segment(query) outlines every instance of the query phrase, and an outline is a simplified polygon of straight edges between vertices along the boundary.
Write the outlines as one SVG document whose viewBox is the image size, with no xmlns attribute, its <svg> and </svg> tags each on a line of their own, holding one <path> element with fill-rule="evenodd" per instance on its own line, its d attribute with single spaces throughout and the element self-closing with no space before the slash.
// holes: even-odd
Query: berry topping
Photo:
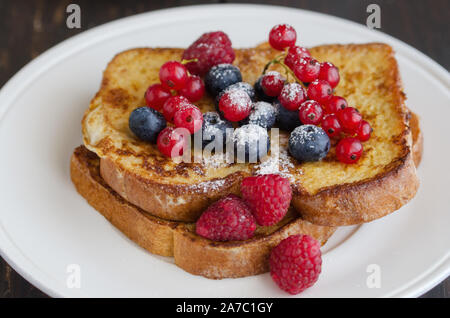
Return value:
<svg viewBox="0 0 450 318">
<path fill-rule="evenodd" d="M 332 114 L 336 114 L 339 110 L 348 107 L 348 103 L 347 102 L 343 97 L 337 96 L 332 96 L 327 102 L 323 104 L 325 109 L 326 113 Z"/>
<path fill-rule="evenodd" d="M 262 226 L 269 226 L 274 225 L 280 221 L 286 214 L 289 207 L 292 196 L 292 192 L 289 180 L 277 174 L 268 174 L 266 175 L 254 176 L 243 179 L 241 186 L 241 190 L 243 198 L 247 203 L 249 205 L 258 224 Z"/>
<path fill-rule="evenodd" d="M 173 123 L 174 117 L 175 114 L 177 110 L 184 106 L 191 105 L 189 101 L 186 97 L 182 96 L 173 96 L 166 100 L 166 101 L 163 106 L 163 114 L 165 119 L 169 122 Z"/>
<path fill-rule="evenodd" d="M 254 87 L 257 99 L 260 100 L 268 102 L 271 102 L 275 100 L 275 97 L 272 97 L 265 94 L 261 84 L 263 77 L 264 76 L 260 76 L 256 82 L 255 81 Z"/>
<path fill-rule="evenodd" d="M 337 137 L 339 136 L 342 129 L 338 119 L 336 115 L 334 114 L 329 114 L 324 117 L 322 121 L 322 129 L 327 133 L 329 137 Z"/>
<path fill-rule="evenodd" d="M 320 247 L 320 243 L 312 237 L 308 235 L 293 235 L 281 241 L 276 247 L 272 249 L 269 262 L 271 276 L 275 283 L 283 290 L 293 295 L 297 294 L 314 285 L 320 275 L 322 263 Z"/>
<path fill-rule="evenodd" d="M 150 86 L 149 87 L 145 93 L 145 98 L 147 106 L 152 108 L 156 110 L 160 110 L 162 107 L 165 101 L 172 96 L 169 90 L 165 88 L 160 84 L 154 84 Z"/>
<path fill-rule="evenodd" d="M 284 85 L 278 98 L 280 102 L 287 110 L 294 111 L 298 110 L 300 106 L 307 98 L 305 89 L 301 85 L 297 83 L 288 83 Z"/>
<path fill-rule="evenodd" d="M 300 162 L 315 161 L 319 161 L 327 155 L 330 148 L 330 139 L 323 129 L 314 125 L 304 125 L 294 129 L 291 134 L 289 140 L 289 153 Z"/>
<path fill-rule="evenodd" d="M 188 129 L 191 134 L 196 132 L 201 129 L 202 125 L 203 119 L 202 113 L 199 108 L 194 105 L 185 105 L 175 112 L 174 119 L 174 123 L 176 127 L 180 128 L 184 128 Z"/>
<path fill-rule="evenodd" d="M 327 82 L 331 85 L 332 88 L 335 88 L 338 84 L 340 80 L 340 77 L 338 68 L 331 63 L 329 62 L 324 62 L 323 64 L 322 62 L 320 69 L 319 76 L 318 78 Z"/>
<path fill-rule="evenodd" d="M 234 131 L 233 135 L 233 139 L 235 151 L 237 155 L 237 162 L 241 163 L 245 162 L 249 162 L 253 163 L 258 161 L 262 158 L 267 155 L 270 147 L 270 142 L 267 130 L 257 125 L 252 124 L 248 124 L 238 128 Z"/>
<path fill-rule="evenodd" d="M 364 142 L 365 141 L 369 140 L 372 132 L 373 130 L 369 123 L 367 121 L 363 120 L 362 120 L 360 125 L 356 133 L 359 140 Z"/>
<path fill-rule="evenodd" d="M 255 219 L 250 211 L 249 207 L 237 196 L 231 194 L 214 203 L 205 210 L 196 223 L 196 233 L 201 236 L 209 239 L 215 241 L 245 240 L 252 237 L 256 228 L 256 224 Z"/>
<path fill-rule="evenodd" d="M 161 67 L 159 71 L 159 76 L 161 83 L 164 88 L 169 89 L 179 90 L 183 88 L 186 84 L 188 79 L 188 75 L 187 70 L 185 66 L 179 62 L 175 61 L 171 61 L 164 63 Z"/>
<path fill-rule="evenodd" d="M 248 94 L 241 90 L 231 90 L 231 91 L 224 93 L 219 102 L 219 108 L 223 115 L 226 119 L 234 122 L 242 120 L 249 115 L 251 110 L 252 102 Z"/>
<path fill-rule="evenodd" d="M 274 104 L 276 108 L 277 106 L 278 112 L 278 125 L 282 130 L 291 131 L 302 124 L 300 121 L 299 115 L 299 111 L 291 111 L 287 110 L 277 99 Z"/>
<path fill-rule="evenodd" d="M 292 67 L 292 69 L 296 77 L 301 81 L 307 83 L 309 83 L 317 79 L 320 71 L 320 64 L 317 60 L 310 58 L 312 59 L 303 58 L 305 59 L 301 59 L 298 63 L 295 63 Z"/>
<path fill-rule="evenodd" d="M 356 133 L 356 132 L 360 125 L 362 120 L 362 115 L 355 108 L 351 107 L 347 107 L 343 109 L 342 109 L 337 112 L 337 114 L 339 121 L 340 122 L 344 132 L 351 133 L 351 134 Z"/>
<path fill-rule="evenodd" d="M 250 114 L 247 118 L 240 122 L 241 125 L 249 124 L 253 124 L 258 125 L 264 128 L 268 129 L 272 128 L 275 123 L 277 115 L 277 110 L 272 104 L 262 101 L 253 104 Z"/>
<path fill-rule="evenodd" d="M 215 112 L 208 112 L 203 114 L 202 135 L 202 148 L 206 147 L 209 144 L 216 140 L 214 138 L 221 138 L 221 144 L 218 144 L 219 147 L 225 145 L 226 139 L 226 130 L 232 128 L 233 128 L 232 123 L 228 121 L 221 118 L 219 114 Z"/>
<path fill-rule="evenodd" d="M 358 161 L 362 154 L 363 150 L 362 144 L 359 139 L 349 137 L 344 139 L 340 140 L 336 147 L 336 156 L 338 160 L 344 163 L 348 164 L 352 164 Z"/>
<path fill-rule="evenodd" d="M 312 100 L 308 100 L 301 105 L 299 109 L 299 117 L 300 121 L 304 124 L 308 124 L 317 125 L 321 122 L 323 115 L 323 110 L 320 104 L 316 101 Z"/>
<path fill-rule="evenodd" d="M 277 50 L 283 50 L 288 47 L 294 46 L 297 39 L 297 35 L 295 29 L 291 26 L 287 24 L 281 24 L 274 26 L 271 30 L 269 34 L 269 42 L 272 47 Z"/>
<path fill-rule="evenodd" d="M 202 76 L 206 74 L 210 68 L 216 65 L 225 63 L 229 64 L 233 62 L 235 58 L 235 54 L 232 48 L 231 42 L 227 35 L 224 32 L 219 31 L 215 32 L 205 33 L 185 50 L 182 57 L 185 60 L 197 59 L 197 62 L 191 62 L 186 65 L 189 71 L 193 74 Z"/>
<path fill-rule="evenodd" d="M 205 82 L 206 88 L 211 95 L 215 97 L 223 90 L 231 85 L 242 81 L 242 76 L 240 70 L 236 66 L 229 64 L 220 64 L 211 68 L 208 72 L 205 77 Z"/>
<path fill-rule="evenodd" d="M 261 86 L 264 92 L 267 96 L 276 97 L 279 95 L 283 87 L 286 80 L 285 79 L 281 74 L 275 71 L 271 71 L 263 75 L 261 82 Z"/>
<path fill-rule="evenodd" d="M 132 111 L 129 118 L 129 128 L 139 139 L 150 142 L 155 143 L 157 139 L 158 133 L 166 127 L 166 121 L 162 115 L 159 112 L 152 108 L 146 107 L 139 107 Z"/>
<path fill-rule="evenodd" d="M 323 80 L 316 80 L 312 82 L 309 84 L 307 91 L 308 98 L 316 101 L 322 104 L 326 103 L 332 96 L 332 92 L 333 92 L 332 88 L 329 83 Z"/>
<path fill-rule="evenodd" d="M 252 101 L 256 101 L 256 95 L 255 90 L 252 85 L 246 82 L 239 82 L 229 86 L 217 95 L 216 100 L 217 106 L 219 102 L 224 93 L 228 92 L 232 90 L 241 90 L 247 93 Z"/>
<path fill-rule="evenodd" d="M 177 157 L 182 155 L 184 150 L 188 143 L 186 136 L 180 129 L 171 127 L 167 127 L 161 131 L 158 136 L 157 141 L 157 145 L 160 152 L 164 155 L 171 158 Z"/>
<path fill-rule="evenodd" d="M 287 55 L 285 58 L 284 62 L 287 66 L 291 68 L 302 59 L 308 59 L 312 58 L 310 53 L 306 48 L 298 46 L 293 46 L 289 48 Z"/>
<path fill-rule="evenodd" d="M 199 77 L 194 75 L 194 76 L 189 77 L 185 86 L 180 90 L 179 89 L 179 94 L 187 98 L 191 102 L 195 102 L 201 99 L 203 96 L 205 92 L 205 86 L 202 79 Z"/>
</svg>

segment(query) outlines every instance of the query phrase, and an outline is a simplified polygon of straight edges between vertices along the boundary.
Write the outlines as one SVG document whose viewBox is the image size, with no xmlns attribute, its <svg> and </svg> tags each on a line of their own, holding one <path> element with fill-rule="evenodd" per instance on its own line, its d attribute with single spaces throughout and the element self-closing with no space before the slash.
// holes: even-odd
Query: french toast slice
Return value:
<svg viewBox="0 0 450 318">
<path fill-rule="evenodd" d="M 280 148 L 279 165 L 292 182 L 294 206 L 304 219 L 316 224 L 332 226 L 356 224 L 370 221 L 397 210 L 414 196 L 419 187 L 411 147 L 412 137 L 409 125 L 409 112 L 404 104 L 405 96 L 402 91 L 399 72 L 392 48 L 385 44 L 373 43 L 369 44 L 326 45 L 310 49 L 312 55 L 320 61 L 328 60 L 340 68 L 341 80 L 335 93 L 344 97 L 361 112 L 374 128 L 372 138 L 364 144 L 364 154 L 357 164 L 347 165 L 335 160 L 333 148 L 323 161 L 310 163 L 300 163 L 288 155 L 284 143 Z M 117 55 L 109 64 L 105 71 L 101 87 L 85 114 L 82 122 L 84 145 L 100 157 L 100 172 L 107 184 L 126 200 L 155 216 L 170 220 L 193 222 L 210 203 L 230 193 L 238 193 L 241 180 L 246 176 L 259 173 L 263 170 L 261 164 L 218 164 L 213 160 L 206 160 L 201 163 L 176 163 L 160 154 L 156 146 L 140 141 L 128 130 L 128 116 L 133 109 L 145 104 L 143 96 L 146 89 L 150 84 L 157 83 L 159 67 L 168 60 L 179 60 L 183 50 L 171 48 L 143 48 L 126 51 Z M 245 82 L 255 83 L 266 63 L 278 53 L 265 45 L 256 48 L 236 50 L 236 64 L 241 70 Z M 214 110 L 213 101 L 208 95 L 197 103 L 203 112 Z M 280 140 L 288 138 L 288 133 L 280 132 Z"/>
<path fill-rule="evenodd" d="M 252 239 L 244 241 L 214 242 L 199 236 L 195 234 L 195 224 L 165 220 L 151 215 L 139 208 L 126 201 L 107 185 L 100 175 L 100 159 L 96 154 L 87 150 L 83 145 L 75 149 L 71 159 L 71 178 L 78 192 L 97 210 L 109 221 L 133 241 L 151 253 L 166 256 L 173 256 L 176 265 L 190 273 L 214 279 L 241 277 L 260 274 L 269 271 L 268 260 L 271 249 L 283 239 L 294 234 L 305 234 L 313 236 L 323 245 L 334 232 L 335 228 L 331 227 L 315 225 L 301 219 L 292 210 L 278 225 L 271 227 L 259 227 Z"/>
</svg>

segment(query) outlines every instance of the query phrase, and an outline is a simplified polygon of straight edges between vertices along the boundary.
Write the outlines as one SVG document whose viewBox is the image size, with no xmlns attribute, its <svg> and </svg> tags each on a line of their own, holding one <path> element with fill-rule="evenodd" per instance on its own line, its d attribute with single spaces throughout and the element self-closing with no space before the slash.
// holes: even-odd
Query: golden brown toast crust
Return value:
<svg viewBox="0 0 450 318">
<path fill-rule="evenodd" d="M 335 161 L 332 150 L 323 163 L 311 163 L 301 164 L 289 157 L 293 167 L 290 172 L 295 176 L 293 204 L 305 218 L 312 222 L 329 225 L 347 225 L 370 221 L 394 211 L 410 200 L 415 195 L 418 183 L 411 154 L 411 135 L 408 125 L 408 111 L 405 106 L 399 73 L 392 48 L 384 44 L 373 43 L 361 45 L 328 45 L 310 49 L 312 54 L 320 60 L 330 60 L 341 68 L 341 82 L 337 89 L 337 94 L 346 97 L 351 104 L 358 107 L 371 124 L 375 124 L 374 136 L 364 144 L 365 152 L 359 163 L 351 167 Z M 101 156 L 101 173 L 105 181 L 124 198 L 156 216 L 172 220 L 195 221 L 201 212 L 211 202 L 229 193 L 236 192 L 243 177 L 253 172 L 253 165 L 233 166 L 218 178 L 198 165 L 171 167 L 171 162 L 159 154 L 153 145 L 144 145 L 133 139 L 122 144 L 119 155 L 132 153 L 128 144 L 136 144 L 144 148 L 145 163 L 135 169 L 128 169 L 116 160 L 112 160 L 108 151 L 114 148 L 111 140 L 106 139 L 99 143 L 100 151 L 90 148 Z M 156 58 L 175 58 L 182 53 L 182 49 L 137 49 L 118 54 L 105 71 L 102 87 L 90 107 L 94 109 L 98 104 L 106 103 L 125 117 L 127 111 L 143 103 L 140 91 L 149 84 L 138 77 L 131 87 L 126 76 L 121 77 L 114 74 L 127 74 L 126 63 L 135 58 L 143 59 L 150 54 Z M 245 81 L 252 82 L 257 78 L 265 62 L 278 53 L 262 45 L 254 49 L 236 50 L 236 63 L 241 69 Z M 370 104 L 373 92 L 387 107 L 395 107 L 395 116 L 385 116 L 387 128 L 377 118 L 371 106 L 377 106 L 378 100 Z M 396 154 L 390 160 L 370 166 L 379 141 L 382 146 L 380 151 L 390 152 Z M 332 183 L 323 181 L 326 174 L 348 174 L 342 179 L 355 181 Z M 206 96 L 198 105 L 204 111 L 212 108 L 212 101 Z M 147 80 L 152 83 L 157 72 L 152 69 Z M 87 144 L 86 124 L 89 120 L 83 119 L 83 133 Z M 356 176 L 361 170 L 363 165 L 367 174 Z M 118 89 L 115 85 L 128 87 L 128 90 Z M 396 192 L 391 190 L 397 181 Z M 372 62 L 367 56 L 375 56 Z M 170 169 L 161 169 L 168 164 Z M 361 87 L 363 82 L 367 87 Z M 143 156 L 138 152 L 137 157 Z"/>
<path fill-rule="evenodd" d="M 152 253 L 165 256 L 173 256 L 177 265 L 190 273 L 216 279 L 247 276 L 259 274 L 268 271 L 268 258 L 271 248 L 287 236 L 295 234 L 307 234 L 313 236 L 323 245 L 334 232 L 335 228 L 315 225 L 296 217 L 294 212 L 290 218 L 286 218 L 278 227 L 258 229 L 254 238 L 240 242 L 214 242 L 200 237 L 193 232 L 194 224 L 170 221 L 151 216 L 141 209 L 129 203 L 111 189 L 100 176 L 99 159 L 96 154 L 87 150 L 83 145 L 75 149 L 71 159 L 71 178 L 78 192 L 98 211 L 110 222 L 132 240 L 145 249 Z"/>
</svg>

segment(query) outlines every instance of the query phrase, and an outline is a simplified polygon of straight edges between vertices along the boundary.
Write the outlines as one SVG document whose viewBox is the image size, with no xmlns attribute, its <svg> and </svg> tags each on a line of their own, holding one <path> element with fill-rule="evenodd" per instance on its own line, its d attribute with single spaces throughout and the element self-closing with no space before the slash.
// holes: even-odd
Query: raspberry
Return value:
<svg viewBox="0 0 450 318">
<path fill-rule="evenodd" d="M 277 174 L 269 174 L 265 175 L 255 176 L 245 178 L 242 182 L 241 186 L 241 190 L 243 198 L 251 208 L 258 224 L 264 226 L 269 226 L 278 223 L 285 215 L 289 207 L 292 196 L 292 192 L 289 180 Z"/>
<path fill-rule="evenodd" d="M 214 203 L 206 210 L 205 210 L 196 223 L 196 233 L 201 236 L 216 241 L 245 240 L 252 237 L 256 228 L 256 222 L 248 206 L 237 196 L 231 194 Z"/>
<path fill-rule="evenodd" d="M 227 35 L 223 31 L 218 31 L 204 34 L 186 49 L 183 54 L 182 58 L 186 60 L 195 59 L 199 61 L 186 64 L 187 69 L 193 74 L 202 76 L 206 74 L 211 67 L 223 63 L 230 64 L 234 61 L 235 57 L 231 42 Z"/>
<path fill-rule="evenodd" d="M 293 235 L 281 241 L 276 247 L 272 249 L 269 262 L 271 277 L 281 289 L 293 295 L 297 294 L 312 286 L 317 281 L 321 271 L 322 260 L 321 257 L 320 245 L 318 241 L 309 235 Z"/>
</svg>

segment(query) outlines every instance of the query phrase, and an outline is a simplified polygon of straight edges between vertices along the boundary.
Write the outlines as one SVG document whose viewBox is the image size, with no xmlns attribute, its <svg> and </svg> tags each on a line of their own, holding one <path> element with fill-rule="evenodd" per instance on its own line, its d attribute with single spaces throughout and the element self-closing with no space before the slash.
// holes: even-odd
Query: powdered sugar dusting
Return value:
<svg viewBox="0 0 450 318">
<path fill-rule="evenodd" d="M 219 179 L 215 180 L 211 180 L 199 183 L 200 184 L 195 184 L 189 187 L 194 191 L 198 191 L 202 193 L 207 193 L 212 191 L 216 191 L 223 187 L 225 183 L 225 179 Z"/>
<path fill-rule="evenodd" d="M 270 174 L 279 174 L 284 177 L 290 180 L 290 182 L 294 182 L 295 180 L 291 172 L 291 169 L 294 169 L 294 165 L 291 161 L 287 151 L 281 151 L 279 154 L 273 153 L 265 158 L 261 163 L 255 166 L 255 174 L 259 175 Z M 302 172 L 301 171 L 297 171 L 297 174 Z"/>
</svg>

